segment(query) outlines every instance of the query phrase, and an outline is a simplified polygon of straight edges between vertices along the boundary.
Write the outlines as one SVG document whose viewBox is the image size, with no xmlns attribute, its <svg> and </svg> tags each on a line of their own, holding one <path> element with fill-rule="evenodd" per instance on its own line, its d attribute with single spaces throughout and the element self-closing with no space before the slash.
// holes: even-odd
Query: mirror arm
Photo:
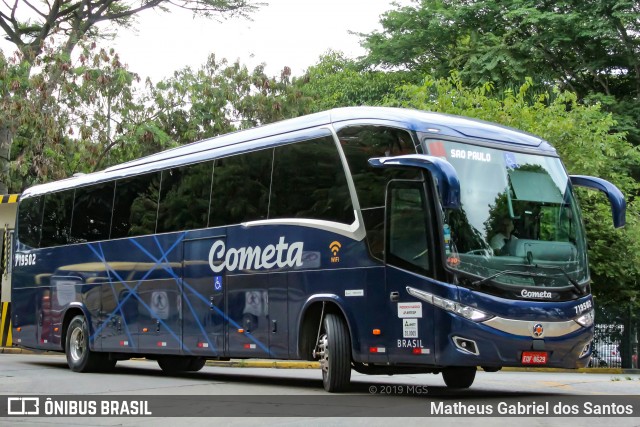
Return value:
<svg viewBox="0 0 640 427">
<path fill-rule="evenodd" d="M 597 190 L 603 192 L 608 197 L 611 207 L 614 226 L 616 229 L 624 226 L 626 222 L 626 202 L 623 193 L 613 184 L 603 179 L 589 176 L 577 175 L 571 175 L 570 178 L 572 185 L 585 187 Z"/>
<path fill-rule="evenodd" d="M 402 167 L 415 168 L 427 170 L 436 178 L 438 190 L 442 200 L 442 204 L 444 208 L 461 209 L 460 196 L 460 182 L 456 171 L 448 161 L 437 157 L 420 154 L 413 154 L 400 156 L 372 158 L 368 160 L 370 165 L 377 168 Z"/>
</svg>

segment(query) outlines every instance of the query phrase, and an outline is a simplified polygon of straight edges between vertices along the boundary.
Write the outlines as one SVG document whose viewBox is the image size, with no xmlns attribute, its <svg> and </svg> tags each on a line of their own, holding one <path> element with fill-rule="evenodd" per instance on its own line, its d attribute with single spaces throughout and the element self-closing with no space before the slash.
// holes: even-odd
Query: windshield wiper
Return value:
<svg viewBox="0 0 640 427">
<path fill-rule="evenodd" d="M 534 268 L 547 269 L 556 270 L 560 271 L 575 288 L 579 291 L 581 295 L 586 295 L 586 289 L 581 288 L 578 282 L 569 275 L 562 267 L 558 266 L 554 266 L 535 264 L 524 264 L 523 267 L 528 268 Z"/>
<path fill-rule="evenodd" d="M 530 277 L 544 277 L 544 275 L 529 272 L 514 270 L 504 270 L 497 273 L 482 279 L 476 281 L 471 283 L 474 286 L 478 286 L 488 282 L 496 278 L 506 274 L 510 274 L 523 276 Z"/>
</svg>

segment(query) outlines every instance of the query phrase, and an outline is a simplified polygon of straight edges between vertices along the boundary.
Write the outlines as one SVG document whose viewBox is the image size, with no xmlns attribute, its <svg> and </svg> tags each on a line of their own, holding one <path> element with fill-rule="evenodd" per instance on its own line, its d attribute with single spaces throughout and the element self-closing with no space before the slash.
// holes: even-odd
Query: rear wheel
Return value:
<svg viewBox="0 0 640 427">
<path fill-rule="evenodd" d="M 351 373 L 351 354 L 350 339 L 347 327 L 342 317 L 334 314 L 327 314 L 324 319 L 324 330 L 319 340 L 317 353 L 320 357 L 320 363 L 322 371 L 324 389 L 329 392 L 338 392 L 346 390 L 349 386 Z"/>
<path fill-rule="evenodd" d="M 110 359 L 108 353 L 99 353 L 91 351 L 89 347 L 89 334 L 85 316 L 79 315 L 73 318 L 70 323 L 67 330 L 65 344 L 65 352 L 69 368 L 73 371 L 78 372 L 107 371 L 113 369 L 116 363 L 115 359 Z"/>
<path fill-rule="evenodd" d="M 444 369 L 442 373 L 445 384 L 450 388 L 469 388 L 473 383 L 475 378 L 476 372 L 476 367 L 450 367 Z"/>
</svg>

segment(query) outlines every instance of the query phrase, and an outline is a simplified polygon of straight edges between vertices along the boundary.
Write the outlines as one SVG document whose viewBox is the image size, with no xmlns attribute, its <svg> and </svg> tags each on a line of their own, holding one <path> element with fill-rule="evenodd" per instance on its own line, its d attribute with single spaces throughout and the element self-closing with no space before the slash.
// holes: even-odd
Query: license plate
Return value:
<svg viewBox="0 0 640 427">
<path fill-rule="evenodd" d="M 543 365 L 547 363 L 547 358 L 548 356 L 547 352 L 538 352 L 526 351 L 522 353 L 522 364 L 527 365 Z"/>
</svg>

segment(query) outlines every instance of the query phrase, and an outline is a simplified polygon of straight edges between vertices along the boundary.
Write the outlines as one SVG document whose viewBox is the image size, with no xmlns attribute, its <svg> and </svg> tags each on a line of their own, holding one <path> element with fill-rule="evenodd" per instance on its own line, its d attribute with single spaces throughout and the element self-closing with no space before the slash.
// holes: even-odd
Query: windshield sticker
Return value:
<svg viewBox="0 0 640 427">
<path fill-rule="evenodd" d="M 450 152 L 451 158 L 458 159 L 463 159 L 476 161 L 487 162 L 491 162 L 491 154 L 473 150 L 451 149 Z"/>
<path fill-rule="evenodd" d="M 519 167 L 515 155 L 516 154 L 505 152 L 504 155 L 505 164 L 507 168 L 512 169 L 518 169 Z"/>
<path fill-rule="evenodd" d="M 440 141 L 436 141 L 434 142 L 430 142 L 428 145 L 429 149 L 429 153 L 433 156 L 446 158 L 446 151 L 444 147 L 444 144 Z"/>
<path fill-rule="evenodd" d="M 209 254 L 209 265 L 213 272 L 217 273 L 222 272 L 225 268 L 229 271 L 266 268 L 264 269 L 270 269 L 276 266 L 279 268 L 288 267 L 299 267 L 303 265 L 302 259 L 304 242 L 295 242 L 291 244 L 285 243 L 285 238 L 281 236 L 277 245 L 268 245 L 262 249 L 260 246 L 250 247 L 231 248 L 227 250 L 224 241 L 220 240 L 216 241 L 211 247 Z"/>
<path fill-rule="evenodd" d="M 415 302 L 413 303 L 398 303 L 398 318 L 422 318 L 422 302 Z"/>
</svg>

